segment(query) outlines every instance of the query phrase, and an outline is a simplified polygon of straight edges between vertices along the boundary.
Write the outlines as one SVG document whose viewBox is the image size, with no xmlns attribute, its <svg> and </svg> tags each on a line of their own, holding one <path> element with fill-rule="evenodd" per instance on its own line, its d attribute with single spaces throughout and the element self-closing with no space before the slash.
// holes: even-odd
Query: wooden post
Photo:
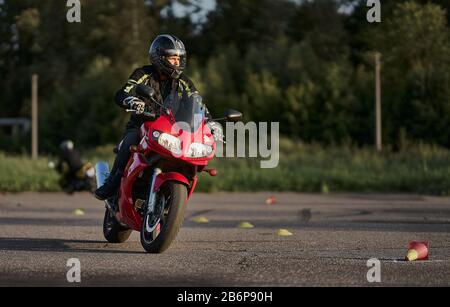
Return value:
<svg viewBox="0 0 450 307">
<path fill-rule="evenodd" d="M 375 105 L 376 113 L 376 148 L 378 152 L 382 152 L 382 125 L 381 102 L 381 55 L 378 51 L 375 54 L 375 76 L 376 81 L 375 88 L 376 88 L 375 92 L 375 101 L 376 107 Z"/>
<path fill-rule="evenodd" d="M 38 75 L 34 74 L 32 76 L 32 94 L 31 92 L 32 114 L 32 159 L 37 161 L 38 157 Z"/>
</svg>

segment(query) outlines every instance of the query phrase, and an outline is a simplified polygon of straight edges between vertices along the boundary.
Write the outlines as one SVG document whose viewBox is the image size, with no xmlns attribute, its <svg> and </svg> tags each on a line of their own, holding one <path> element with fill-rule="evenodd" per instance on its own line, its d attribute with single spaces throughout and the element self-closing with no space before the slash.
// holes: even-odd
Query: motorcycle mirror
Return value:
<svg viewBox="0 0 450 307">
<path fill-rule="evenodd" d="M 140 96 L 150 99 L 151 98 L 155 95 L 155 90 L 151 87 L 146 85 L 140 84 L 138 84 L 135 88 L 136 93 Z"/>
<path fill-rule="evenodd" d="M 230 109 L 225 112 L 225 120 L 231 122 L 236 122 L 241 120 L 243 115 L 241 112 L 231 109 Z"/>
</svg>

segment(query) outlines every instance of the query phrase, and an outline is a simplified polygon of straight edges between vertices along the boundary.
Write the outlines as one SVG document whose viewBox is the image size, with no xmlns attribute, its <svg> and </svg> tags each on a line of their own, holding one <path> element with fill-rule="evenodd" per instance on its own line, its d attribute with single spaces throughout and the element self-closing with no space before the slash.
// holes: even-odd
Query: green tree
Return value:
<svg viewBox="0 0 450 307">
<path fill-rule="evenodd" d="M 443 145 L 450 146 L 450 134 L 446 127 L 450 127 L 450 81 L 449 77 L 450 65 L 450 51 L 449 30 L 447 26 L 445 12 L 440 6 L 433 4 L 421 5 L 412 1 L 397 5 L 391 16 L 375 31 L 370 32 L 372 39 L 369 43 L 373 50 L 377 49 L 383 53 L 384 121 L 388 139 L 398 143 L 400 139 L 401 131 L 404 131 L 409 138 L 429 142 L 433 140 Z"/>
</svg>

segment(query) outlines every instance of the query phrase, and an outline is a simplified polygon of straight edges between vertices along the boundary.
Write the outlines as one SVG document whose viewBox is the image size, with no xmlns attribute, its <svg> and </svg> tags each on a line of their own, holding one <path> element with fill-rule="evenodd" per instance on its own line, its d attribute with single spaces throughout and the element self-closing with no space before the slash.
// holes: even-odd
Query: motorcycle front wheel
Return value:
<svg viewBox="0 0 450 307">
<path fill-rule="evenodd" d="M 161 187 L 156 196 L 155 210 L 154 214 L 148 214 L 146 209 L 143 218 L 140 236 L 142 246 L 148 253 L 161 253 L 167 249 L 176 237 L 183 222 L 187 198 L 187 189 L 185 185 L 175 182 L 167 182 Z"/>
</svg>

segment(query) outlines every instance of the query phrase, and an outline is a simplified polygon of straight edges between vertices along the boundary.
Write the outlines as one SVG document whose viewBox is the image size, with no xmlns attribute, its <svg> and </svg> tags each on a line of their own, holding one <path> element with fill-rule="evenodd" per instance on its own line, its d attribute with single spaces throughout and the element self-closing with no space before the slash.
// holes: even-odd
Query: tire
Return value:
<svg viewBox="0 0 450 307">
<path fill-rule="evenodd" d="M 106 240 L 110 243 L 122 243 L 126 241 L 130 237 L 132 230 L 124 227 L 118 222 L 113 214 L 107 209 L 105 209 L 105 213 L 103 225 L 103 233 Z"/>
<path fill-rule="evenodd" d="M 158 202 L 164 202 L 164 212 L 159 223 L 155 223 L 155 225 L 159 225 L 152 232 L 147 232 L 147 223 L 149 216 L 145 212 L 140 234 L 142 247 L 149 253 L 162 253 L 167 249 L 176 237 L 183 222 L 187 198 L 187 189 L 185 185 L 175 182 L 167 182 L 162 186 L 157 195 L 156 201 L 158 206 Z"/>
</svg>

